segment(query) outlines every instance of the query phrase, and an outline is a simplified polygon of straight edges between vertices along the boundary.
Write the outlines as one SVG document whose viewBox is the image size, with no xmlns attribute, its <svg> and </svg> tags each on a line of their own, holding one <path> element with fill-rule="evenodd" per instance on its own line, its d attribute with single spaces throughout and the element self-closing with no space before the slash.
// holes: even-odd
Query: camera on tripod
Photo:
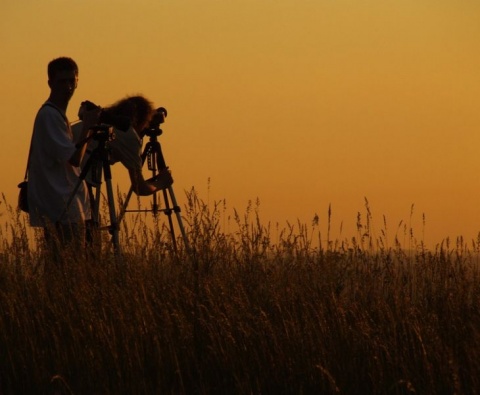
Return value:
<svg viewBox="0 0 480 395">
<path fill-rule="evenodd" d="M 159 107 L 155 112 L 148 126 L 143 131 L 143 135 L 146 135 L 150 137 L 154 137 L 159 136 L 162 134 L 162 130 L 160 128 L 160 124 L 164 123 L 165 119 L 167 115 L 167 110 L 163 107 Z"/>
<path fill-rule="evenodd" d="M 125 132 L 131 127 L 131 122 L 129 118 L 125 116 L 118 115 L 112 114 L 107 110 L 102 109 L 101 107 L 97 105 L 92 102 L 87 100 L 82 102 L 81 105 L 88 111 L 99 109 L 101 110 L 99 117 L 99 125 L 93 127 L 93 131 L 102 131 L 106 132 L 108 130 L 108 126 L 112 126 L 117 129 Z M 82 119 L 82 114 L 79 114 L 79 118 Z"/>
</svg>

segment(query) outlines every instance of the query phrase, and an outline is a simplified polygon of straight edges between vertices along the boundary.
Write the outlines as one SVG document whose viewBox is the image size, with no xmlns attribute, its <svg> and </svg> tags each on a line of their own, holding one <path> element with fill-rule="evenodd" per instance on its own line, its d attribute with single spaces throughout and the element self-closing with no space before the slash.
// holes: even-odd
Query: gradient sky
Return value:
<svg viewBox="0 0 480 395">
<path fill-rule="evenodd" d="M 341 239 L 356 236 L 357 212 L 365 213 L 365 197 L 368 201 L 379 236 L 386 216 L 388 235 L 403 234 L 398 223 L 412 225 L 415 237 L 433 247 L 447 237 L 476 238 L 480 228 L 480 159 L 476 153 L 480 148 L 478 99 L 480 95 L 480 4 L 477 0 L 66 0 L 0 0 L 0 85 L 3 98 L 0 115 L 2 133 L 0 189 L 12 204 L 16 202 L 17 186 L 23 175 L 35 112 L 48 95 L 46 64 L 57 56 L 72 56 L 80 67 L 79 86 L 66 114 L 73 122 L 80 102 L 87 99 L 105 106 L 129 94 L 141 93 L 169 112 L 160 138 L 167 162 L 175 179 L 174 189 L 180 205 L 185 204 L 185 191 L 194 186 L 205 201 L 226 200 L 228 209 L 244 212 L 249 200 L 260 200 L 260 219 L 283 225 L 286 221 L 310 223 L 317 212 L 321 231 L 325 232 L 329 204 L 332 210 L 332 235 Z M 126 170 L 117 164 L 114 168 L 114 182 L 126 191 L 129 185 Z"/>
</svg>

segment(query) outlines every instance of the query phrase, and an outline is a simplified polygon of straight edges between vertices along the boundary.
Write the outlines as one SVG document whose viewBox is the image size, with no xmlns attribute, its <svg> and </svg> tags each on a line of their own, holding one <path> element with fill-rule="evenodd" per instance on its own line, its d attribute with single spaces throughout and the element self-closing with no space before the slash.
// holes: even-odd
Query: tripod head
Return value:
<svg viewBox="0 0 480 395">
<path fill-rule="evenodd" d="M 93 133 L 77 143 L 75 146 L 77 149 L 88 143 L 91 139 L 99 142 L 104 144 L 99 144 L 99 146 L 104 146 L 107 141 L 111 141 L 115 139 L 115 134 L 111 125 L 104 124 L 101 124 L 90 127 Z"/>
<path fill-rule="evenodd" d="M 102 142 L 111 141 L 115 139 L 115 134 L 112 126 L 105 124 L 101 124 L 99 125 L 95 125 L 90 129 L 94 132 L 91 136 L 92 139 L 98 141 Z"/>
<path fill-rule="evenodd" d="M 160 128 L 160 124 L 164 123 L 165 119 L 167 115 L 167 110 L 163 107 L 159 107 L 156 111 L 150 122 L 148 127 L 143 130 L 143 135 L 149 136 L 151 140 L 154 139 L 162 134 L 163 132 Z"/>
</svg>

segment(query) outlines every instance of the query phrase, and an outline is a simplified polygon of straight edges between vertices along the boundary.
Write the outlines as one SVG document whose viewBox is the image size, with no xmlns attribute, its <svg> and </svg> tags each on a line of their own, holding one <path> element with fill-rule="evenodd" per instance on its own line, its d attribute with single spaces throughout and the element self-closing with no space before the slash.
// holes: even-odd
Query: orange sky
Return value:
<svg viewBox="0 0 480 395">
<path fill-rule="evenodd" d="M 317 212 L 322 232 L 326 230 L 328 205 L 332 206 L 332 232 L 340 238 L 356 236 L 356 212 L 365 213 L 364 202 L 367 197 L 379 235 L 385 214 L 389 235 L 395 235 L 400 220 L 413 225 L 415 236 L 432 247 L 447 237 L 463 236 L 469 241 L 480 232 L 480 160 L 476 157 L 480 145 L 478 99 L 480 92 L 480 3 L 470 0 L 365 0 L 108 0 L 2 0 L 0 7 L 0 84 L 3 97 L 0 116 L 3 138 L 1 149 L 1 190 L 12 205 L 16 199 L 18 182 L 22 180 L 34 115 L 48 94 L 46 64 L 56 56 L 72 56 L 80 66 L 79 86 L 67 113 L 73 122 L 79 103 L 87 99 L 105 106 L 126 95 L 141 93 L 169 111 L 160 141 L 175 180 L 174 188 L 180 205 L 186 201 L 184 191 L 194 186 L 204 200 L 226 199 L 228 208 L 243 212 L 249 200 L 260 199 L 260 216 L 266 221 L 310 223 Z M 127 191 L 127 171 L 115 165 L 114 181 Z"/>
</svg>

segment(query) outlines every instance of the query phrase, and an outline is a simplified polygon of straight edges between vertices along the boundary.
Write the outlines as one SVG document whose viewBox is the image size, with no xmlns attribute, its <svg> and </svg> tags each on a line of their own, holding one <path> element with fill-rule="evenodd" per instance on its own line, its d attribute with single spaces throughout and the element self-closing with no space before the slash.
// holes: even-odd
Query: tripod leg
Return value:
<svg viewBox="0 0 480 395">
<path fill-rule="evenodd" d="M 169 186 L 167 189 L 171 199 L 173 206 L 173 210 L 175 213 L 177 219 L 178 225 L 180 229 L 185 246 L 187 253 L 191 254 L 191 251 L 187 236 L 183 224 L 181 216 L 181 210 L 177 203 L 172 186 Z M 166 198 L 166 190 L 164 190 L 164 194 Z"/>
<path fill-rule="evenodd" d="M 101 182 L 95 186 L 91 184 L 87 184 L 89 193 L 91 210 L 91 220 L 87 222 L 87 240 L 90 252 L 92 257 L 100 257 L 101 251 L 100 219 L 99 209 L 100 203 L 101 191 Z"/>
<path fill-rule="evenodd" d="M 110 230 L 112 237 L 112 242 L 116 253 L 120 252 L 119 240 L 118 225 L 115 210 L 113 190 L 111 180 L 106 180 L 107 192 L 107 197 L 109 209 L 110 221 Z"/>
<path fill-rule="evenodd" d="M 173 226 L 173 222 L 171 214 L 172 214 L 172 210 L 170 207 L 169 201 L 166 188 L 162 190 L 165 202 L 165 209 L 164 211 L 168 218 L 169 225 L 170 229 L 170 232 L 172 241 L 175 252 L 177 252 L 177 245 L 174 228 Z"/>
<path fill-rule="evenodd" d="M 118 223 L 121 223 L 126 212 L 127 212 L 127 208 L 133 192 L 133 187 L 130 187 L 129 191 L 127 195 L 124 203 L 121 208 L 118 220 Z M 142 167 L 151 151 L 152 147 L 152 142 L 148 142 L 144 149 L 144 150 L 141 155 Z"/>
<path fill-rule="evenodd" d="M 122 221 L 125 214 L 127 210 L 127 208 L 133 192 L 133 188 L 131 186 L 123 204 L 118 218 L 118 223 L 120 224 Z"/>
<path fill-rule="evenodd" d="M 100 224 L 100 215 L 99 211 L 100 209 L 100 205 L 101 189 L 99 184 L 96 188 L 94 210 L 93 215 L 94 213 L 94 219 L 97 225 Z"/>
<path fill-rule="evenodd" d="M 112 237 L 112 241 L 116 257 L 120 257 L 119 231 L 118 223 L 115 208 L 114 196 L 113 192 L 112 181 L 111 168 L 107 157 L 107 159 L 103 161 L 103 169 L 105 180 L 107 192 L 107 198 L 109 210 L 110 222 L 110 230 Z"/>
</svg>

